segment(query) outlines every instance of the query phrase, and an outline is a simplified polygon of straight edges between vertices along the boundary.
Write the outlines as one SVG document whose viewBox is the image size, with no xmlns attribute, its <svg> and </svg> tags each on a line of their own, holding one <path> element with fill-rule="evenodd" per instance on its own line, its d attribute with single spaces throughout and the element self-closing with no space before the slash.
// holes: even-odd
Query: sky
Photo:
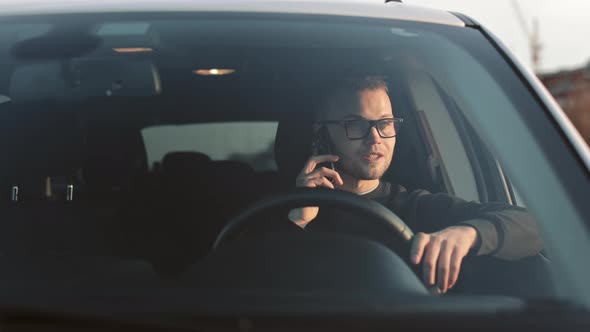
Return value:
<svg viewBox="0 0 590 332">
<path fill-rule="evenodd" d="M 587 42 L 590 35 L 590 0 L 561 0 L 557 1 L 541 0 L 517 0 L 523 16 L 531 29 L 534 16 L 538 19 L 539 25 L 540 41 L 542 46 L 541 55 L 540 72 L 552 72 L 560 70 L 573 69 L 587 65 L 590 61 L 590 43 Z M 518 17 L 511 3 L 514 0 L 403 0 L 404 3 L 461 12 L 477 20 L 503 41 L 503 42 L 525 65 L 532 66 L 530 58 L 530 52 L 526 34 L 521 27 Z M 365 0 L 372 2 L 376 0 Z"/>
</svg>

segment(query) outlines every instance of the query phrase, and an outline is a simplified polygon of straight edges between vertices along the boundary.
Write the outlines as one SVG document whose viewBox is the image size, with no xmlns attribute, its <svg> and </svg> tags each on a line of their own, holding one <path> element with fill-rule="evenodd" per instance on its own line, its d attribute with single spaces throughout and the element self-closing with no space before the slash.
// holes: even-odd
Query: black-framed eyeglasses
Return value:
<svg viewBox="0 0 590 332">
<path fill-rule="evenodd" d="M 343 126 L 346 132 L 347 138 L 351 140 L 355 140 L 362 139 L 368 136 L 372 128 L 375 127 L 378 133 L 381 138 L 391 138 L 395 137 L 400 129 L 403 122 L 403 118 L 386 118 L 377 120 L 356 119 L 336 121 L 327 120 L 318 122 L 321 124 L 337 124 Z"/>
</svg>

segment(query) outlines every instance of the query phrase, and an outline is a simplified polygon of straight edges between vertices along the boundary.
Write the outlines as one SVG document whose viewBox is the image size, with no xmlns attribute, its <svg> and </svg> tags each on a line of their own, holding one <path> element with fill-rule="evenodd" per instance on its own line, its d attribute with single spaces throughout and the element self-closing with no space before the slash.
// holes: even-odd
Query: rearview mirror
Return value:
<svg viewBox="0 0 590 332">
<path fill-rule="evenodd" d="M 157 68 L 151 60 L 134 60 L 115 58 L 102 58 L 98 59 L 75 59 L 62 62 L 55 61 L 39 63 L 28 63 L 16 67 L 10 79 L 10 97 L 14 102 L 33 101 L 47 99 L 60 99 L 75 100 L 89 97 L 130 96 L 135 97 L 156 95 L 160 93 L 160 83 Z"/>
</svg>

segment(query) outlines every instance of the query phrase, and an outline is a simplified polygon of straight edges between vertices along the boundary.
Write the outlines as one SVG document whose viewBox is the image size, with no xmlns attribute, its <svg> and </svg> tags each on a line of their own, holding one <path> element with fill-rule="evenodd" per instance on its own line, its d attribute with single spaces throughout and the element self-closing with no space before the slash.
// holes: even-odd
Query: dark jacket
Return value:
<svg viewBox="0 0 590 332">
<path fill-rule="evenodd" d="M 531 215 L 523 208 L 500 203 L 484 203 L 470 202 L 445 194 L 433 194 L 423 190 L 407 191 L 403 186 L 395 185 L 382 181 L 376 189 L 363 197 L 372 199 L 386 206 L 399 216 L 415 233 L 421 232 L 430 233 L 439 231 L 450 226 L 459 225 L 471 226 L 477 231 L 479 240 L 472 253 L 476 255 L 488 255 L 505 260 L 515 260 L 535 255 L 543 249 L 543 240 L 537 225 Z M 352 222 L 350 211 L 325 208 L 320 208 L 319 216 L 305 227 L 305 231 L 334 231 L 344 233 L 355 233 L 363 231 L 363 225 L 357 221 Z M 385 235 L 379 233 L 377 237 Z"/>
</svg>

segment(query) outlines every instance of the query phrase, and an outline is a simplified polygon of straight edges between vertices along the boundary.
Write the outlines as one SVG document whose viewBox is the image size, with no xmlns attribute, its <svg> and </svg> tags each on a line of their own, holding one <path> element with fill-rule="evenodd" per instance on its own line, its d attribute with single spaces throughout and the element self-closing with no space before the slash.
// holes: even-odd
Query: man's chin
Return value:
<svg viewBox="0 0 590 332">
<path fill-rule="evenodd" d="M 341 170 L 355 178 L 361 180 L 375 180 L 379 179 L 384 175 L 387 168 L 382 165 L 358 165 L 360 164 L 354 165 L 346 165 L 349 167 L 343 166 L 345 165 L 340 164 Z"/>
<path fill-rule="evenodd" d="M 379 175 L 367 175 L 359 178 L 359 179 L 364 180 L 377 180 L 381 178 L 383 174 Z"/>
<path fill-rule="evenodd" d="M 367 170 L 364 170 L 355 176 L 359 179 L 366 180 L 375 180 L 379 179 L 384 175 L 385 171 L 381 169 L 377 170 L 375 169 L 371 169 Z"/>
</svg>

